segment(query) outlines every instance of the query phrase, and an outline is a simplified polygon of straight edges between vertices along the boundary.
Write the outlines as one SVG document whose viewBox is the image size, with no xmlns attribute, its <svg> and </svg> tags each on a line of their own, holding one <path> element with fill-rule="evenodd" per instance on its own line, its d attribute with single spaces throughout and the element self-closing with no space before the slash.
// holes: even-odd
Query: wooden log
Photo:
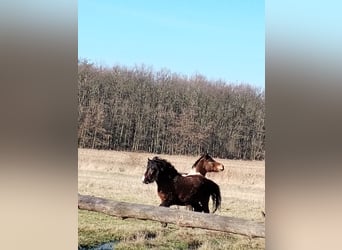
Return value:
<svg viewBox="0 0 342 250">
<path fill-rule="evenodd" d="M 227 232 L 255 237 L 265 237 L 265 227 L 264 223 L 231 217 L 221 216 L 213 214 L 208 214 L 182 210 L 174 209 L 163 207 L 146 205 L 115 201 L 97 197 L 86 195 L 82 195 L 78 194 L 78 208 L 80 209 L 99 212 L 109 215 L 124 218 L 133 218 L 145 220 L 150 220 L 174 224 L 183 227 L 192 227 Z"/>
</svg>

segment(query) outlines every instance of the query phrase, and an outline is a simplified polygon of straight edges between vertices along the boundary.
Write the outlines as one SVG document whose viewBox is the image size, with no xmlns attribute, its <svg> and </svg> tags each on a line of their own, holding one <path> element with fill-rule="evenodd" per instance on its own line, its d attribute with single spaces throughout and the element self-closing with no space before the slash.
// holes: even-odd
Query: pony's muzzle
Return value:
<svg viewBox="0 0 342 250">
<path fill-rule="evenodd" d="M 149 179 L 144 176 L 142 176 L 142 181 L 144 184 L 148 184 L 152 182 L 149 180 L 147 180 Z"/>
</svg>

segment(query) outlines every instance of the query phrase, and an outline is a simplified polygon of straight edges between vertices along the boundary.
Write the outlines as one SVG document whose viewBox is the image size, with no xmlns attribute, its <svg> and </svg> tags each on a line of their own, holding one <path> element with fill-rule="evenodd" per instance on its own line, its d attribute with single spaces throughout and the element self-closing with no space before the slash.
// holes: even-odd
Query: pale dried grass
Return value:
<svg viewBox="0 0 342 250">
<path fill-rule="evenodd" d="M 91 150 L 89 149 L 78 149 L 78 168 L 79 172 L 78 187 L 79 193 L 92 195 L 117 200 L 144 204 L 159 205 L 160 201 L 156 193 L 156 183 L 147 185 L 142 183 L 141 178 L 146 169 L 147 159 L 156 156 L 166 159 L 174 165 L 179 172 L 186 172 L 190 171 L 192 165 L 200 156 L 159 155 L 146 153 L 137 153 L 117 151 Z M 208 173 L 207 178 L 212 179 L 220 186 L 222 198 L 222 202 L 221 209 L 216 214 L 238 217 L 262 221 L 261 211 L 265 208 L 265 161 L 249 161 L 231 160 L 215 158 L 218 161 L 224 164 L 225 168 L 224 172 L 214 173 Z"/>
</svg>

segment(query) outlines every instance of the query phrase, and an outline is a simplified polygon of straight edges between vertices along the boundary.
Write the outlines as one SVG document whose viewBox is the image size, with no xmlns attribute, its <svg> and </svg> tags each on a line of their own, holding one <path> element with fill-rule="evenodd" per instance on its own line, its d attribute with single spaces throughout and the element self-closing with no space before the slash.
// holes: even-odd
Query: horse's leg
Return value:
<svg viewBox="0 0 342 250">
<path fill-rule="evenodd" d="M 186 208 L 187 210 L 192 211 L 194 210 L 193 206 L 191 205 L 187 205 Z"/>
<path fill-rule="evenodd" d="M 162 201 L 162 203 L 158 206 L 169 207 L 172 205 L 172 202 L 168 200 L 166 200 Z"/>
<path fill-rule="evenodd" d="M 190 205 L 193 207 L 193 211 L 198 212 L 202 212 L 203 210 L 202 206 L 198 203 L 194 203 Z"/>
<path fill-rule="evenodd" d="M 172 205 L 170 201 L 169 200 L 166 200 L 162 201 L 162 203 L 158 206 L 169 207 Z M 166 227 L 167 225 L 167 223 L 165 222 L 161 222 L 162 227 Z"/>
<path fill-rule="evenodd" d="M 208 203 L 204 203 L 206 204 L 203 204 L 203 212 L 205 213 L 209 213 L 209 208 Z"/>
<path fill-rule="evenodd" d="M 210 212 L 209 209 L 209 196 L 207 199 L 205 198 L 201 201 L 200 202 L 202 205 L 203 211 L 204 213 L 208 213 Z"/>
</svg>

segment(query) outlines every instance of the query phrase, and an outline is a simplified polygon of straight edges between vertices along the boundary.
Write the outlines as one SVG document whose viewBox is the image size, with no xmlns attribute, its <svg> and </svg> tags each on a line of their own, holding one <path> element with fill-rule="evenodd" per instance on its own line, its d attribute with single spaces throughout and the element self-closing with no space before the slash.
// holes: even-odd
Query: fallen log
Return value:
<svg viewBox="0 0 342 250">
<path fill-rule="evenodd" d="M 199 228 L 245 235 L 252 237 L 265 237 L 265 225 L 262 223 L 238 218 L 215 215 L 216 214 L 208 214 L 182 210 L 173 209 L 164 207 L 146 205 L 124 202 L 120 202 L 102 198 L 86 195 L 82 195 L 78 194 L 78 208 L 84 210 L 94 211 L 103 213 L 109 215 L 124 218 L 133 218 L 137 219 L 159 221 L 159 222 L 175 224 L 182 227 L 186 227 Z"/>
</svg>

